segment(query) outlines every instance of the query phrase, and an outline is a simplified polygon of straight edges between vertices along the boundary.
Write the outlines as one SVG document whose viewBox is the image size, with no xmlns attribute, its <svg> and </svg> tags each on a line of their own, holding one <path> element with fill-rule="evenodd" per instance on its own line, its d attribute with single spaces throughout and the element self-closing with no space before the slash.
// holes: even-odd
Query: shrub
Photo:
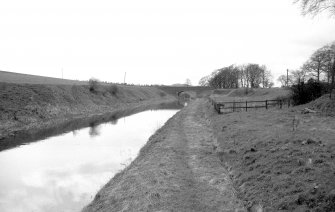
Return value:
<svg viewBox="0 0 335 212">
<path fill-rule="evenodd" d="M 115 95 L 117 94 L 118 90 L 118 86 L 113 84 L 113 85 L 110 86 L 108 90 L 110 94 Z"/>
<path fill-rule="evenodd" d="M 94 93 L 97 93 L 98 92 L 100 87 L 100 83 L 97 79 L 91 78 L 88 83 L 89 83 L 89 90 Z"/>
<path fill-rule="evenodd" d="M 324 94 L 328 92 L 329 92 L 330 86 L 328 83 L 322 82 L 318 82 L 311 78 L 312 79 L 309 79 L 307 83 L 302 82 L 299 84 L 294 85 L 291 87 L 293 104 L 296 105 L 304 104 L 314 100 L 320 97 Z"/>
<path fill-rule="evenodd" d="M 165 92 L 161 92 L 159 93 L 160 97 L 165 97 L 167 94 Z"/>
</svg>

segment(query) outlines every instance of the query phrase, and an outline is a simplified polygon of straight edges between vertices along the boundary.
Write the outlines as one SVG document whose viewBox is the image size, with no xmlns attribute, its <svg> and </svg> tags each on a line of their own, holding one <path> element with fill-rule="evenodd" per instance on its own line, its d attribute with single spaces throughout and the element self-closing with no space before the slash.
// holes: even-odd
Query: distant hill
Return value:
<svg viewBox="0 0 335 212">
<path fill-rule="evenodd" d="M 14 83 L 21 84 L 50 84 L 48 85 L 56 84 L 75 85 L 83 85 L 87 84 L 87 81 L 83 81 L 73 80 L 64 79 L 48 77 L 33 75 L 17 73 L 14 72 L 0 71 L 0 82 Z"/>
</svg>

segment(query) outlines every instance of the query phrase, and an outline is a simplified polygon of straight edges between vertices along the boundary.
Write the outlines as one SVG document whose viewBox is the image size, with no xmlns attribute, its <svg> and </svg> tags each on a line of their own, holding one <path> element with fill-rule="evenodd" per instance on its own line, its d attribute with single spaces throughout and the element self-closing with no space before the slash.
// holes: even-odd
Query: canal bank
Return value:
<svg viewBox="0 0 335 212">
<path fill-rule="evenodd" d="M 35 137 L 32 140 L 36 139 L 36 135 L 43 135 L 51 131 L 69 124 L 74 120 L 84 119 L 89 120 L 102 115 L 115 113 L 119 111 L 142 109 L 161 104 L 176 101 L 175 97 L 167 94 L 159 89 L 152 87 L 128 86 L 119 86 L 115 87 L 107 86 L 101 86 L 96 91 L 91 91 L 89 85 L 44 85 L 0 83 L 0 150 L 7 149 L 15 146 L 21 144 L 20 140 L 31 137 Z"/>
<path fill-rule="evenodd" d="M 140 149 L 146 142 L 151 135 L 179 110 L 176 104 L 165 104 L 143 111 L 133 110 L 120 112 L 103 119 L 97 119 L 89 126 L 63 133 L 56 136 L 50 137 L 15 148 L 0 151 L 0 167 L 4 170 L 0 174 L 0 211 L 5 212 L 15 211 L 20 212 L 46 212 L 56 212 L 79 211 L 92 200 L 97 191 L 112 177 L 130 163 L 137 155 Z M 83 126 L 81 119 L 77 126 Z"/>
<path fill-rule="evenodd" d="M 109 211 L 259 211 L 334 211 L 335 189 L 334 177 L 335 169 L 334 157 L 335 145 L 334 141 L 335 131 L 335 121 L 333 117 L 312 113 L 300 113 L 306 105 L 286 109 L 256 110 L 218 115 L 209 101 L 202 99 L 197 99 L 184 108 L 174 116 L 159 130 L 153 135 L 141 150 L 139 155 L 132 164 L 118 174 L 103 187 L 97 194 L 93 202 L 85 208 L 82 212 Z"/>
<path fill-rule="evenodd" d="M 138 156 L 129 166 L 119 173 L 114 176 L 96 195 L 92 203 L 82 210 L 85 212 L 100 211 L 220 211 L 240 209 L 243 210 L 243 206 L 236 196 L 237 194 L 231 181 L 229 170 L 224 168 L 217 154 L 218 144 L 210 125 L 210 121 L 206 116 L 205 110 L 208 110 L 208 105 L 204 99 L 196 99 L 166 122 L 166 124 L 155 133 L 141 150 Z"/>
</svg>

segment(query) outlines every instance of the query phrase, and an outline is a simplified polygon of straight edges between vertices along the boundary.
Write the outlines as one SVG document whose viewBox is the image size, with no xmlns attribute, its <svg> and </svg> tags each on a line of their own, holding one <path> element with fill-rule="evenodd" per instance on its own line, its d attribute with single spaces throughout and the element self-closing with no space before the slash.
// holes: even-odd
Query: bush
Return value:
<svg viewBox="0 0 335 212">
<path fill-rule="evenodd" d="M 94 93 L 97 93 L 99 91 L 100 87 L 100 83 L 97 79 L 91 78 L 88 83 L 89 83 L 89 90 Z"/>
<path fill-rule="evenodd" d="M 111 85 L 108 90 L 110 94 L 115 95 L 117 94 L 118 90 L 118 86 L 116 85 Z"/>
<path fill-rule="evenodd" d="M 160 97 L 165 97 L 167 94 L 165 92 L 161 92 L 159 93 Z"/>
<path fill-rule="evenodd" d="M 291 87 L 293 104 L 296 105 L 304 104 L 312 101 L 320 97 L 324 94 L 330 91 L 330 84 L 323 82 L 318 82 L 311 78 L 312 79 L 309 79 L 307 83 L 302 82 L 299 84 L 294 85 Z"/>
</svg>

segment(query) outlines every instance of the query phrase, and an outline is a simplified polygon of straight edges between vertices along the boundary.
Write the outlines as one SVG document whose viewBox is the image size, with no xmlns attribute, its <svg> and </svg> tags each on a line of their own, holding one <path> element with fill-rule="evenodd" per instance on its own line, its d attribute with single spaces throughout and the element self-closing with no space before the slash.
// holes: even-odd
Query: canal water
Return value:
<svg viewBox="0 0 335 212">
<path fill-rule="evenodd" d="M 0 152 L 0 212 L 70 212 L 79 211 L 92 200 L 101 187 L 107 183 L 115 174 L 131 163 L 150 136 L 178 111 L 177 109 L 164 109 L 162 110 L 150 110 L 123 117 L 114 118 L 110 121 L 103 123 L 96 122 L 84 128 L 75 130 L 56 136 L 51 137 L 35 142 L 9 149 Z"/>
</svg>

